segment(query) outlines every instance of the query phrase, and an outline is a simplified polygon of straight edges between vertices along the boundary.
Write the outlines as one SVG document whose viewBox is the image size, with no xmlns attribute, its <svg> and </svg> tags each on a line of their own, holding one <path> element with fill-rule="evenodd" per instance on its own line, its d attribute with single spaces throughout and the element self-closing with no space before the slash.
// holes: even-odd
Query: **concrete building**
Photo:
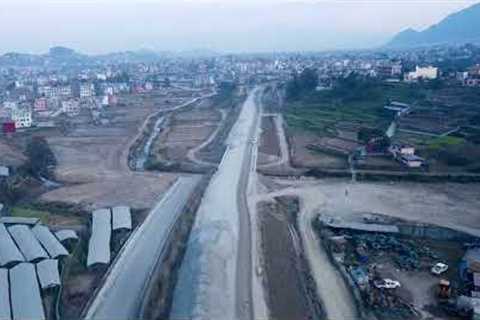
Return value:
<svg viewBox="0 0 480 320">
<path fill-rule="evenodd" d="M 90 83 L 84 83 L 86 84 L 81 84 L 79 87 L 79 94 L 80 98 L 86 98 L 95 96 L 95 94 L 94 85 Z"/>
<path fill-rule="evenodd" d="M 9 168 L 5 166 L 0 166 L 0 177 L 9 177 L 10 173 Z"/>
<path fill-rule="evenodd" d="M 15 124 L 16 129 L 21 128 L 29 128 L 31 127 L 33 122 L 32 119 L 32 113 L 30 110 L 17 108 L 18 109 L 12 110 L 12 117 L 11 115 L 12 120 Z"/>
<path fill-rule="evenodd" d="M 80 114 L 80 105 L 79 101 L 74 99 L 72 99 L 68 100 L 62 101 L 62 111 L 69 116 L 75 116 L 79 114 Z"/>
<path fill-rule="evenodd" d="M 409 72 L 406 76 L 406 81 L 416 81 L 420 79 L 427 80 L 434 80 L 438 78 L 439 72 L 438 68 L 430 66 L 426 67 L 422 67 L 416 66 L 416 71 L 412 72 Z"/>
<path fill-rule="evenodd" d="M 36 112 L 42 112 L 47 111 L 48 107 L 47 99 L 44 97 L 40 97 L 42 98 L 38 98 L 35 100 L 33 110 Z"/>
</svg>

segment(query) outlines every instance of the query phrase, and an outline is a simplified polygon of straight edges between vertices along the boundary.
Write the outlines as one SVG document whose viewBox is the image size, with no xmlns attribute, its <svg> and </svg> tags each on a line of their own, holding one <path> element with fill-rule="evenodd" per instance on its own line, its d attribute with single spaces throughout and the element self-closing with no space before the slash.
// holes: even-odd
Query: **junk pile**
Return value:
<svg viewBox="0 0 480 320">
<path fill-rule="evenodd" d="M 367 263 L 369 259 L 380 256 L 386 253 L 392 256 L 393 260 L 399 269 L 406 270 L 419 270 L 421 267 L 421 259 L 437 260 L 439 258 L 437 253 L 436 253 L 427 246 L 419 244 L 413 240 L 399 238 L 395 236 L 382 234 L 359 234 L 351 235 L 351 242 L 355 248 L 356 258 L 361 263 Z"/>
</svg>

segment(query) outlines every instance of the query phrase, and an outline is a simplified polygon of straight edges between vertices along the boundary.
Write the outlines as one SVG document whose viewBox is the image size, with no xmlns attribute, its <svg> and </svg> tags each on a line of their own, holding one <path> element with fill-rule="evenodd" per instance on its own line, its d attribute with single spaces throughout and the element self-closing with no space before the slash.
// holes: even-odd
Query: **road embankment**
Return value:
<svg viewBox="0 0 480 320">
<path fill-rule="evenodd" d="M 170 313 L 174 290 L 178 277 L 179 270 L 186 250 L 186 246 L 193 224 L 195 220 L 195 216 L 211 177 L 211 173 L 204 176 L 186 203 L 183 209 L 183 213 L 179 218 L 174 227 L 169 237 L 167 246 L 164 254 L 157 263 L 149 284 L 145 291 L 145 298 L 141 306 L 139 315 L 141 319 L 167 319 Z"/>
</svg>

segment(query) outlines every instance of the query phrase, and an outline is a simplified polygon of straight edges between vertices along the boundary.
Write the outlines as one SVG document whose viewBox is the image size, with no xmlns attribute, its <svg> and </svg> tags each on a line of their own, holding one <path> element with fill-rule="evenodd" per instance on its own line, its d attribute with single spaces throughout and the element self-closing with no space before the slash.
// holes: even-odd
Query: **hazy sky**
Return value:
<svg viewBox="0 0 480 320">
<path fill-rule="evenodd" d="M 161 50 L 211 49 L 221 51 L 272 51 L 295 50 L 320 50 L 340 48 L 362 48 L 381 45 L 397 32 L 409 27 L 421 29 L 439 21 L 450 13 L 457 11 L 480 1 L 476 0 L 333 0 L 307 1 L 269 0 L 192 0 L 188 1 L 152 0 L 0 0 L 0 51 L 44 52 L 54 45 L 64 45 L 89 53 L 146 48 Z"/>
</svg>

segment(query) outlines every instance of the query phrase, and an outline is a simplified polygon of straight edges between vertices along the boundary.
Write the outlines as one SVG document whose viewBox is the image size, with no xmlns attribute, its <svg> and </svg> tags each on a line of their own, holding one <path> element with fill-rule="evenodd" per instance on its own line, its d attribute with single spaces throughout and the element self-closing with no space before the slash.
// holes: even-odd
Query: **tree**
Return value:
<svg viewBox="0 0 480 320">
<path fill-rule="evenodd" d="M 317 72 L 313 69 L 306 68 L 298 75 L 294 74 L 291 80 L 287 83 L 286 88 L 286 95 L 287 99 L 291 101 L 299 99 L 301 95 L 314 91 L 318 85 L 318 76 Z"/>
<path fill-rule="evenodd" d="M 384 136 L 384 132 L 379 129 L 365 128 L 361 128 L 358 133 L 358 140 L 365 144 L 376 138 L 380 138 Z"/>
<path fill-rule="evenodd" d="M 28 144 L 26 149 L 26 153 L 28 160 L 26 164 L 26 171 L 30 173 L 33 177 L 48 177 L 50 172 L 49 169 L 52 166 L 56 165 L 56 159 L 45 138 L 41 137 L 33 137 Z"/>
<path fill-rule="evenodd" d="M 286 96 L 287 100 L 291 101 L 295 100 L 299 98 L 301 89 L 299 83 L 298 78 L 296 74 L 294 74 L 292 79 L 287 83 L 286 88 Z"/>
<path fill-rule="evenodd" d="M 302 91 L 310 92 L 311 91 L 315 90 L 318 85 L 318 81 L 319 81 L 317 72 L 313 69 L 307 68 L 302 71 L 302 72 L 299 77 L 299 83 Z"/>
</svg>

